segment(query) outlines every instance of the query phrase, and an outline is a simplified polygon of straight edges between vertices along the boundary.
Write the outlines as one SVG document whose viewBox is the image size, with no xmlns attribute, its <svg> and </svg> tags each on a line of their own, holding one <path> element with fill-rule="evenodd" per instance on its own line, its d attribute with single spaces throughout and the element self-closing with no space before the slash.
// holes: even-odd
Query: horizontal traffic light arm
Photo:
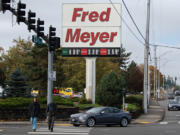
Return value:
<svg viewBox="0 0 180 135">
<path fill-rule="evenodd" d="M 13 15 L 17 16 L 17 13 L 14 8 L 10 7 L 10 11 L 11 11 Z M 43 35 L 42 38 L 47 44 L 49 41 L 48 36 Z M 29 20 L 25 19 L 24 23 L 28 26 L 28 21 Z M 37 29 L 31 29 L 36 33 L 37 33 Z"/>
</svg>

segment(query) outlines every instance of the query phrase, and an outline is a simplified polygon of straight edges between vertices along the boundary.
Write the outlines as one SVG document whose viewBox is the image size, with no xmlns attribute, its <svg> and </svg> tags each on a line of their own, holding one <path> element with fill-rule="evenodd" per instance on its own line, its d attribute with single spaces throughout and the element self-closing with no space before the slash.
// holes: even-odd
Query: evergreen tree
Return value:
<svg viewBox="0 0 180 135">
<path fill-rule="evenodd" d="M 120 107 L 120 106 L 122 103 L 122 93 L 121 93 L 123 89 L 124 87 L 125 89 L 125 81 L 123 76 L 121 76 L 118 78 L 117 74 L 114 72 L 110 72 L 109 74 L 105 74 L 102 78 L 99 85 L 98 85 L 96 93 L 96 99 L 97 103 L 105 106 L 113 106 Z"/>
<path fill-rule="evenodd" d="M 26 80 L 23 74 L 20 70 L 20 68 L 17 68 L 14 72 L 10 74 L 10 77 L 9 75 L 10 80 L 7 81 L 7 86 L 5 90 L 5 94 L 6 93 L 8 97 L 22 97 L 29 96 L 30 92 L 30 90 L 29 92 L 26 84 Z"/>
<path fill-rule="evenodd" d="M 141 72 L 139 68 L 135 62 L 133 60 L 128 67 L 127 70 L 127 75 L 126 79 L 128 90 L 132 92 L 139 92 L 143 91 L 143 76 L 144 78 L 143 72 Z"/>
<path fill-rule="evenodd" d="M 5 75 L 4 71 L 0 68 L 0 86 L 4 87 L 6 85 L 4 83 L 6 78 Z"/>
</svg>

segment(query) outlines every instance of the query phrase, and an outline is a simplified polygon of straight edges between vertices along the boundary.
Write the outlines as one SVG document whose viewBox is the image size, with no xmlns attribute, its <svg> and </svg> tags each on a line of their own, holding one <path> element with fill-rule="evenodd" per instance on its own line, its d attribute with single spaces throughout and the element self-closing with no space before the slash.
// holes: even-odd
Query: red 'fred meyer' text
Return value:
<svg viewBox="0 0 180 135">
<path fill-rule="evenodd" d="M 85 43 L 89 42 L 89 45 L 92 46 L 98 41 L 102 43 L 113 42 L 115 37 L 117 37 L 117 32 L 105 32 L 107 31 L 101 32 L 83 32 L 82 33 L 81 28 L 71 29 L 73 28 L 68 28 L 66 33 L 65 42 L 80 42 Z M 99 21 L 103 23 L 104 22 L 108 22 L 110 18 L 111 8 L 107 8 L 107 10 L 100 13 L 99 13 L 96 11 L 90 11 L 92 12 L 87 11 L 83 11 L 83 8 L 74 8 L 74 9 L 72 17 L 72 22 L 76 22 L 79 18 L 81 22 L 84 22 L 89 21 L 93 23 Z"/>
</svg>

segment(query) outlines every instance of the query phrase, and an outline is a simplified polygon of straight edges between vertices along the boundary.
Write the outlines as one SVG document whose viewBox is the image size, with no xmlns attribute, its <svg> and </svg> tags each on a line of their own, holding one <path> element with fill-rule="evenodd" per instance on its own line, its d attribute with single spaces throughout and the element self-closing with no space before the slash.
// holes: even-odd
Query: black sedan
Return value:
<svg viewBox="0 0 180 135">
<path fill-rule="evenodd" d="M 179 103 L 175 100 L 170 100 L 168 103 L 168 108 L 169 112 L 171 110 L 180 110 L 180 103 Z"/>
<path fill-rule="evenodd" d="M 131 121 L 131 116 L 129 112 L 124 112 L 121 110 L 117 108 L 113 107 L 95 107 L 97 108 L 93 108 L 84 113 L 80 113 L 71 115 L 70 119 L 70 123 L 71 123 L 75 126 L 86 125 L 88 127 L 94 127 L 96 125 L 108 125 L 106 126 L 115 125 L 119 125 L 123 127 L 126 127 Z"/>
</svg>

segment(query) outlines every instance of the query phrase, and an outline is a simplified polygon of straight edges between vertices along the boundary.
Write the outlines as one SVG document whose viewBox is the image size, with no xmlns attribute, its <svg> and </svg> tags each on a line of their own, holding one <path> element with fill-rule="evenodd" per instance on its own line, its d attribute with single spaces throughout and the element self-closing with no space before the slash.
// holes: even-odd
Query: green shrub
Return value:
<svg viewBox="0 0 180 135">
<path fill-rule="evenodd" d="M 73 101 L 69 98 L 65 98 L 58 96 L 54 96 L 54 102 L 58 105 L 62 105 L 73 106 Z"/>
<path fill-rule="evenodd" d="M 140 106 L 142 106 L 143 98 L 143 96 L 141 95 L 129 95 L 131 96 L 127 96 L 126 99 L 126 103 L 132 104 L 136 104 Z"/>
<path fill-rule="evenodd" d="M 141 110 L 141 107 L 137 105 L 133 104 L 128 104 L 128 109 L 126 109 L 130 112 L 137 112 Z"/>
<path fill-rule="evenodd" d="M 92 101 L 91 100 L 87 100 L 84 94 L 82 98 L 80 98 L 79 103 L 80 104 L 92 104 Z"/>
<path fill-rule="evenodd" d="M 31 103 L 33 102 L 33 98 L 26 98 L 18 97 L 16 98 L 11 98 L 1 99 L 0 102 L 0 108 L 17 108 L 19 107 L 24 108 L 28 108 Z M 59 96 L 55 96 L 54 98 L 54 102 L 58 105 L 74 106 L 73 105 L 73 103 L 71 99 L 63 98 Z M 41 106 L 46 107 L 47 102 L 47 98 L 43 97 L 38 97 L 38 101 Z"/>
<path fill-rule="evenodd" d="M 70 101 L 75 102 L 79 102 L 81 98 L 75 97 L 70 99 L 72 100 Z"/>
<path fill-rule="evenodd" d="M 74 106 L 79 107 L 80 110 L 85 110 L 87 108 L 95 107 L 99 107 L 101 105 L 95 104 L 78 104 Z"/>
</svg>

